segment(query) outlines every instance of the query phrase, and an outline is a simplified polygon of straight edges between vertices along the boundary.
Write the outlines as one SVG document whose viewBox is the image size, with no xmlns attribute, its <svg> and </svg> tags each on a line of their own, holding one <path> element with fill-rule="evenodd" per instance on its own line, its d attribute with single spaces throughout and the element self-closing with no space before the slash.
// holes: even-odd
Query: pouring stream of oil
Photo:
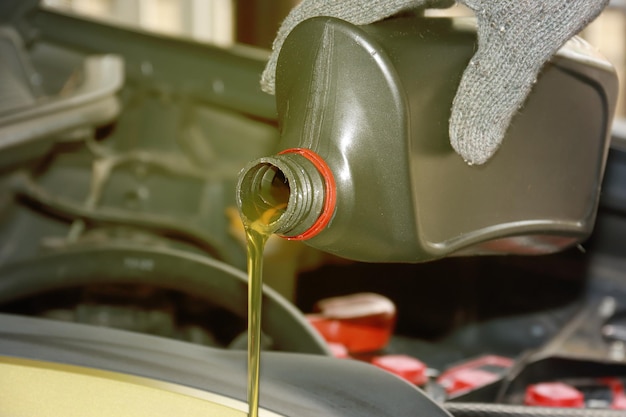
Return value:
<svg viewBox="0 0 626 417">
<path fill-rule="evenodd" d="M 258 212 L 258 219 L 246 219 L 242 216 L 246 232 L 247 244 L 248 292 L 248 394 L 249 417 L 257 417 L 259 404 L 259 385 L 261 350 L 261 319 L 262 285 L 263 254 L 265 245 L 268 239 L 276 230 L 274 223 L 285 211 L 289 195 L 288 185 L 281 175 L 276 175 L 272 181 L 268 200 L 264 201 L 270 208 L 263 211 L 253 207 L 246 212 Z M 242 204 L 254 204 L 254 198 Z"/>
</svg>

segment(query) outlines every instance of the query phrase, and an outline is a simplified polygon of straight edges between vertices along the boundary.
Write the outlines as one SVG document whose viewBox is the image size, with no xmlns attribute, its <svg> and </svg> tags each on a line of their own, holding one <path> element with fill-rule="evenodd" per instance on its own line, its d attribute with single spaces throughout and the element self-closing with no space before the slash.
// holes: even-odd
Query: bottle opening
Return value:
<svg viewBox="0 0 626 417">
<path fill-rule="evenodd" d="M 250 182 L 248 189 L 252 190 L 247 199 L 243 200 L 241 207 L 242 212 L 249 222 L 253 222 L 258 220 L 267 225 L 274 223 L 283 215 L 288 205 L 291 192 L 287 178 L 283 172 L 276 166 L 268 163 L 258 164 L 249 174 Z"/>
<path fill-rule="evenodd" d="M 283 172 L 278 168 L 274 166 L 269 166 L 264 174 L 263 174 L 260 192 L 261 196 L 267 204 L 274 207 L 279 206 L 286 206 L 289 200 L 290 190 L 288 181 Z"/>
<path fill-rule="evenodd" d="M 314 236 L 326 227 L 334 212 L 336 199 L 334 177 L 323 159 L 309 149 L 293 148 L 281 152 L 277 155 L 261 158 L 251 163 L 240 173 L 237 189 L 237 202 L 244 221 L 249 225 L 260 222 L 272 232 L 291 240 L 305 240 Z"/>
</svg>

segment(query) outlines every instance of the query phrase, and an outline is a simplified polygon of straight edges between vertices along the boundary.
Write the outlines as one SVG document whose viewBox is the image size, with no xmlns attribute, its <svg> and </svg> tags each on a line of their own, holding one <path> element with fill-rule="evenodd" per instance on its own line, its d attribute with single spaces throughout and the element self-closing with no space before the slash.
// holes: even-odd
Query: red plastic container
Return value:
<svg viewBox="0 0 626 417">
<path fill-rule="evenodd" d="M 309 322 L 318 330 L 325 340 L 331 343 L 338 343 L 346 347 L 350 353 L 360 353 L 377 351 L 383 349 L 388 343 L 394 329 L 396 318 L 396 308 L 392 301 L 381 295 L 370 293 L 360 293 L 352 295 L 330 298 L 319 301 L 316 305 L 317 314 L 307 315 Z"/>
<path fill-rule="evenodd" d="M 527 386 L 524 404 L 532 406 L 554 407 L 577 408 L 581 408 L 585 406 L 584 396 L 582 392 L 570 385 L 559 382 L 547 382 Z"/>
<path fill-rule="evenodd" d="M 420 386 L 424 385 L 428 381 L 427 366 L 422 362 L 417 359 L 407 355 L 403 355 L 386 355 L 374 357 L 371 361 L 372 364 L 396 375 L 416 385 Z"/>
<path fill-rule="evenodd" d="M 463 363 L 455 366 L 447 370 L 440 375 L 437 381 L 446 391 L 451 396 L 456 396 L 473 390 L 495 382 L 500 379 L 514 363 L 513 359 L 494 355 L 487 355 Z"/>
</svg>

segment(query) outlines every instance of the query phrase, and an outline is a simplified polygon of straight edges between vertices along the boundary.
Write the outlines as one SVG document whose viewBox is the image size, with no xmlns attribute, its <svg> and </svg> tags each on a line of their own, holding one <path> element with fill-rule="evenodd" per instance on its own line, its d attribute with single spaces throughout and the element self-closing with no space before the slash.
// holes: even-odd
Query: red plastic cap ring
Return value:
<svg viewBox="0 0 626 417">
<path fill-rule="evenodd" d="M 295 153 L 304 157 L 310 161 L 320 173 L 325 183 L 325 201 L 320 215 L 314 224 L 304 232 L 299 235 L 285 238 L 289 240 L 306 240 L 312 238 L 324 229 L 330 221 L 334 213 L 336 202 L 336 183 L 332 172 L 322 157 L 309 149 L 305 148 L 291 148 L 279 152 L 279 155 L 284 154 Z"/>
</svg>

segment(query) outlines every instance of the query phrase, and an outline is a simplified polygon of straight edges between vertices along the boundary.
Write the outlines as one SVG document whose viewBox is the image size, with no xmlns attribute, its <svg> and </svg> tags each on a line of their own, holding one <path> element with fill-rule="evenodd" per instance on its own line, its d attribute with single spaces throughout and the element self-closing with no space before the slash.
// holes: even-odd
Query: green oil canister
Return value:
<svg viewBox="0 0 626 417">
<path fill-rule="evenodd" d="M 497 254 L 538 254 L 554 252 L 584 240 L 593 229 L 609 140 L 610 127 L 617 94 L 617 80 L 613 67 L 580 38 L 573 39 L 544 67 L 528 99 L 513 120 L 501 147 L 485 165 L 468 166 L 449 144 L 448 123 L 452 101 L 464 69 L 476 49 L 475 21 L 470 18 L 428 18 L 406 15 L 359 27 L 334 18 L 320 17 L 307 20 L 292 31 L 281 50 L 276 75 L 276 99 L 281 140 L 276 154 L 253 161 L 240 174 L 236 196 L 243 215 L 252 217 L 273 206 L 275 184 L 288 185 L 287 209 L 276 221 L 274 230 L 286 238 L 303 240 L 312 247 L 350 259 L 375 262 L 420 262 L 451 255 Z"/>
</svg>

